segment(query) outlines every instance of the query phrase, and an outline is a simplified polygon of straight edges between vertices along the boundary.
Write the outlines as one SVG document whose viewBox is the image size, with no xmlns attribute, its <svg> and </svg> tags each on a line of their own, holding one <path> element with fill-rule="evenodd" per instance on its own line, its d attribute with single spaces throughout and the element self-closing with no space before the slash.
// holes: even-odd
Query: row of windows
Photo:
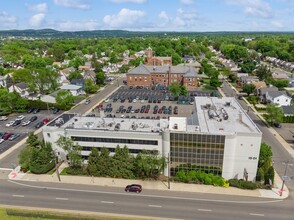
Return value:
<svg viewBox="0 0 294 220">
<path fill-rule="evenodd" d="M 100 138 L 94 137 L 83 137 L 73 136 L 70 138 L 74 141 L 87 142 L 96 142 L 109 143 L 126 144 L 134 144 L 149 145 L 153 145 L 157 146 L 158 145 L 158 141 L 152 140 L 148 140 L 130 139 L 112 138 L 104 138 L 98 137 Z"/>
<path fill-rule="evenodd" d="M 191 148 L 191 152 L 192 150 L 196 150 L 196 148 L 200 148 L 219 149 L 224 149 L 224 144 L 222 143 L 217 143 L 199 142 L 177 141 L 171 141 L 170 144 L 172 146 L 181 146 L 183 148 Z"/>
<path fill-rule="evenodd" d="M 149 154 L 158 154 L 158 151 L 156 150 L 148 150 L 132 149 L 127 149 L 130 151 L 128 152 L 134 154 L 138 154 L 144 152 L 145 152 Z M 82 147 L 82 151 L 91 151 L 93 147 Z M 106 148 L 110 151 L 108 152 L 114 153 L 116 148 Z M 102 149 L 102 147 L 94 147 L 97 148 L 98 151 L 101 151 Z"/>
<path fill-rule="evenodd" d="M 192 158 L 181 157 L 177 158 L 173 160 L 171 160 L 171 164 L 174 163 L 178 164 L 179 163 L 185 164 L 189 163 L 195 165 L 209 166 L 210 165 L 217 165 L 221 166 L 222 164 L 219 159 L 209 159 L 201 158 L 203 159 L 196 158 Z"/>
<path fill-rule="evenodd" d="M 176 133 L 171 133 L 170 136 L 171 141 L 180 141 L 197 142 L 201 142 L 218 143 L 224 143 L 225 141 L 225 136 L 219 135 L 210 135 L 194 134 Z"/>
<path fill-rule="evenodd" d="M 181 153 L 177 153 L 177 154 L 173 152 L 171 153 L 171 157 L 175 158 L 175 159 L 179 157 L 190 158 L 198 158 L 215 159 L 221 159 L 222 161 L 223 157 L 223 154 L 193 154 Z"/>
</svg>

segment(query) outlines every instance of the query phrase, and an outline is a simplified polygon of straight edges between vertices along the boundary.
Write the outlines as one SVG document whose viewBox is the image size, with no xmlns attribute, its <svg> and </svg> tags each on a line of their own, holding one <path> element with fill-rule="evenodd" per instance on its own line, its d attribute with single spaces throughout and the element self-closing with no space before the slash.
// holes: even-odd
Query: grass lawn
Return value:
<svg viewBox="0 0 294 220">
<path fill-rule="evenodd" d="M 134 219 L 141 220 L 147 220 L 156 219 L 154 218 L 150 218 L 134 216 L 120 215 L 113 214 L 93 213 L 86 214 L 78 212 L 79 211 L 73 212 L 69 212 L 57 210 L 44 211 L 42 210 L 32 210 L 33 208 L 29 209 L 7 208 L 0 208 L 0 219 L 3 220 L 35 220 L 39 219 L 46 220 L 57 220 L 55 219 L 62 220 L 136 220 Z"/>
</svg>

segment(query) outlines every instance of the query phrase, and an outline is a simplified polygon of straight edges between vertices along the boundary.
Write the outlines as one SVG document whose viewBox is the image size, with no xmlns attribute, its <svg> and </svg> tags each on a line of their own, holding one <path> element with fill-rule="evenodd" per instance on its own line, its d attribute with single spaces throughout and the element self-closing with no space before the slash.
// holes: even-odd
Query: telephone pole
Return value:
<svg viewBox="0 0 294 220">
<path fill-rule="evenodd" d="M 289 160 L 285 163 L 284 161 L 283 164 L 286 165 L 284 173 L 284 176 L 281 178 L 283 179 L 282 186 L 280 190 L 280 196 L 282 196 L 284 187 L 285 181 L 290 179 L 287 175 L 286 177 L 288 166 L 292 166 L 294 165 L 290 163 L 290 160 Z"/>
</svg>

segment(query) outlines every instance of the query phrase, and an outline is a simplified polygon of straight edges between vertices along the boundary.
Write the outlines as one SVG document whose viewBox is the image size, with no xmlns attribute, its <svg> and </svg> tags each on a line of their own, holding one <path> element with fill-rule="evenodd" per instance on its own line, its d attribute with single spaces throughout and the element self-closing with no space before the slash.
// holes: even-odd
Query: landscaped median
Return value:
<svg viewBox="0 0 294 220">
<path fill-rule="evenodd" d="M 149 217 L 145 217 L 126 215 L 121 215 L 102 213 L 75 211 L 70 210 L 70 212 L 50 209 L 50 210 L 46 209 L 34 208 L 16 208 L 13 207 L 9 208 L 0 208 L 0 220 L 33 220 L 37 219 L 50 220 L 56 219 L 63 220 L 136 220 L 149 220 L 156 219 Z"/>
</svg>

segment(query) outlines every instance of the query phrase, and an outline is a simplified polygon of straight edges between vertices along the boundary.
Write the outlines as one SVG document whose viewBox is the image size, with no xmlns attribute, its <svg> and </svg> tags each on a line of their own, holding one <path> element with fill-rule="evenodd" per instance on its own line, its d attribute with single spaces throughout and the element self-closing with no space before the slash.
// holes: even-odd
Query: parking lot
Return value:
<svg viewBox="0 0 294 220">
<path fill-rule="evenodd" d="M 154 89 L 148 88 L 131 88 L 124 86 L 117 91 L 109 97 L 107 97 L 104 103 L 96 107 L 88 116 L 101 116 L 102 111 L 105 117 L 133 118 L 154 119 L 167 118 L 173 116 L 181 117 L 185 117 L 189 116 L 193 112 L 194 96 L 209 96 L 209 93 L 201 92 L 190 94 L 188 94 L 192 96 L 188 96 L 188 102 L 185 104 L 178 104 L 177 101 L 174 101 L 174 98 L 167 89 L 163 87 Z"/>
<path fill-rule="evenodd" d="M 0 121 L 0 133 L 4 134 L 5 133 L 9 134 L 10 133 L 15 134 L 19 134 L 20 136 L 13 140 L 9 140 L 9 139 L 5 140 L 1 143 L 0 144 L 0 154 L 4 152 L 22 139 L 25 138 L 28 133 L 37 130 L 36 125 L 41 122 L 49 116 L 51 119 L 57 116 L 58 115 L 53 114 L 52 110 L 40 110 L 37 114 L 31 113 L 15 113 L 8 115 L 8 119 L 4 121 Z M 14 121 L 16 120 L 17 116 L 19 116 L 22 115 L 25 117 L 21 120 L 21 123 L 17 125 L 13 126 L 6 126 L 9 122 Z M 34 115 L 38 118 L 36 120 L 31 122 L 24 126 L 21 124 L 30 120 Z M 57 113 L 60 114 L 61 112 Z"/>
</svg>

